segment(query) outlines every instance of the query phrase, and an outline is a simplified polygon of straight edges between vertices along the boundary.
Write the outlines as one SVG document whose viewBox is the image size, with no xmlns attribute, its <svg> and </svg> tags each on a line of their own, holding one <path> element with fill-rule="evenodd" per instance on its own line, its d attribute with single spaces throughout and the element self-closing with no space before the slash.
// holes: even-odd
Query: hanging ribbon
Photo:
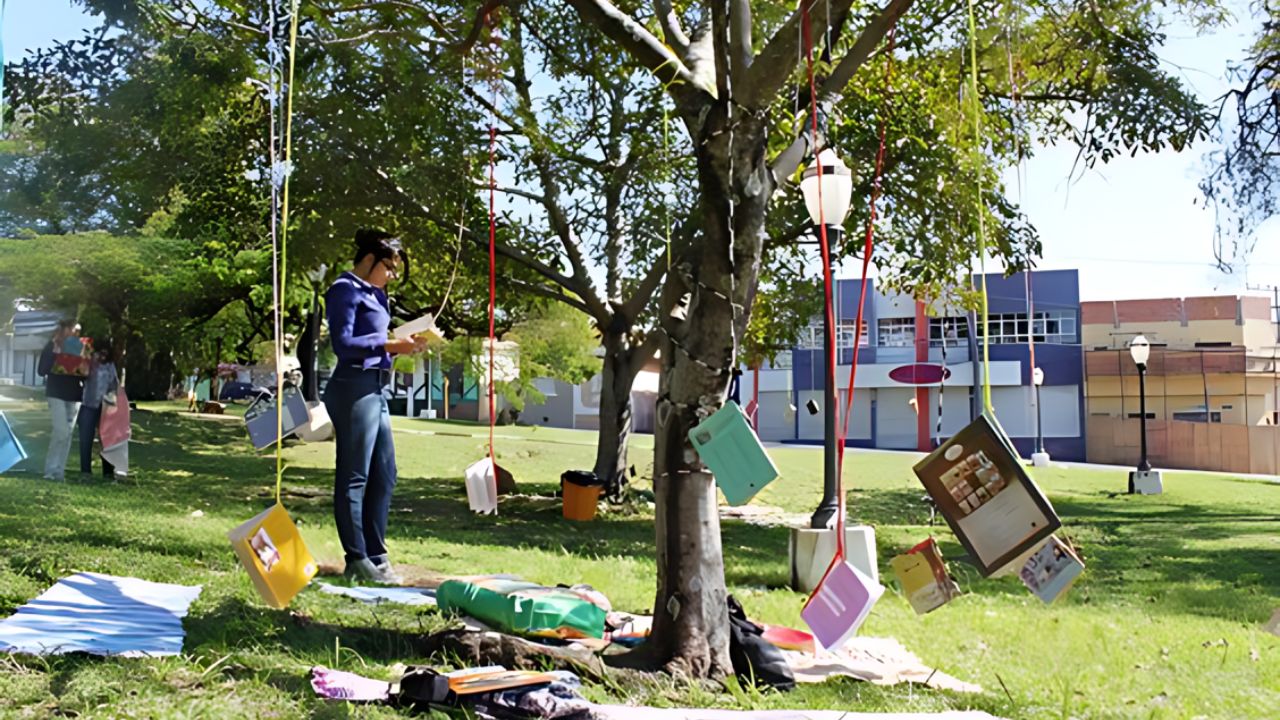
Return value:
<svg viewBox="0 0 1280 720">
<path fill-rule="evenodd" d="M 277 440 L 275 445 L 276 465 L 276 504 L 282 503 L 283 454 L 283 396 L 284 380 L 283 305 L 285 298 L 287 263 L 287 242 L 289 223 L 289 179 L 291 174 L 293 94 L 297 40 L 299 0 L 291 0 L 289 62 L 286 90 L 284 149 L 283 160 L 278 169 L 273 161 L 271 180 L 274 192 L 278 172 L 283 175 L 280 209 L 278 256 L 278 268 L 272 268 L 275 276 L 274 299 L 275 328 Z M 276 259 L 276 231 L 273 217 L 273 264 Z"/>
<path fill-rule="evenodd" d="M 495 111 L 498 99 L 498 84 L 496 77 L 492 80 L 492 101 L 490 107 L 489 142 L 489 188 L 488 209 L 489 231 L 489 290 L 488 313 L 488 374 L 487 393 L 489 425 L 488 454 L 496 482 L 498 471 L 494 449 L 495 421 L 496 406 L 494 388 L 494 368 L 496 339 L 495 322 L 496 292 L 496 219 L 495 210 L 496 178 L 495 174 L 496 156 L 497 121 Z M 494 26 L 492 14 L 486 16 L 486 21 L 492 34 Z M 491 41 L 496 41 L 491 35 Z"/>
<path fill-rule="evenodd" d="M 843 462 L 849 415 L 853 400 L 861 333 L 864 321 L 867 279 L 873 247 L 875 211 L 880 189 L 887 127 L 882 117 L 879 132 L 879 140 L 870 206 L 870 215 L 865 235 L 859 304 L 857 312 L 853 354 L 843 421 L 838 428 L 835 440 L 837 449 L 837 488 L 836 553 L 827 572 L 845 559 L 846 496 L 843 480 Z M 807 72 L 810 94 L 811 133 L 817 179 L 819 214 L 819 234 L 824 276 L 824 310 L 828 324 L 833 333 L 837 331 L 834 314 L 832 268 L 830 249 L 822 199 L 822 165 L 816 159 L 819 151 L 817 91 L 814 73 L 813 45 L 807 4 L 802 0 L 802 38 L 805 49 Z M 833 340 L 829 345 L 826 364 L 830 385 L 835 388 L 837 365 L 837 343 Z M 886 88 L 891 80 L 893 43 L 896 30 L 896 23 L 889 31 L 889 63 L 886 74 Z"/>
<path fill-rule="evenodd" d="M 976 40 L 976 26 L 974 6 L 974 0 L 968 0 L 969 51 L 970 57 L 970 94 L 969 103 L 972 109 L 974 132 L 974 173 L 976 192 L 976 206 L 978 222 L 978 249 L 981 278 L 981 309 L 982 321 L 983 407 L 986 414 L 995 416 L 991 398 L 989 336 L 989 302 L 985 266 L 986 244 L 985 221 L 985 207 L 982 196 L 983 192 L 980 167 L 976 161 L 979 148 L 978 143 L 981 136 L 981 107 L 978 92 Z"/>
<path fill-rule="evenodd" d="M 0 0 L 0 100 L 3 100 L 4 82 L 4 60 L 3 31 L 4 22 L 5 8 L 7 0 Z M 3 107 L 0 107 L 0 130 L 3 130 Z"/>
</svg>

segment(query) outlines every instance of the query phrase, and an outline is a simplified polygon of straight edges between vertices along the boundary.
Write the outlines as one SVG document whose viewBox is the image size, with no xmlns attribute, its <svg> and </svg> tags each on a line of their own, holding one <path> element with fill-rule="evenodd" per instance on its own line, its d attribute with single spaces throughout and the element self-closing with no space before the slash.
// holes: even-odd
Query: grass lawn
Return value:
<svg viewBox="0 0 1280 720">
<path fill-rule="evenodd" d="M 838 681 L 789 693 L 713 694 L 662 683 L 638 688 L 589 687 L 592 699 L 704 706 L 916 711 L 976 708 L 1009 718 L 1280 718 L 1280 639 L 1260 630 L 1280 598 L 1280 484 L 1215 475 L 1169 474 L 1159 497 L 1114 495 L 1126 485 L 1123 472 L 1055 469 L 1035 472 L 1090 566 L 1067 598 L 1045 607 L 1013 577 L 985 580 L 964 566 L 954 567 L 967 595 L 921 619 L 892 588 L 877 605 L 861 633 L 898 638 L 926 662 L 987 689 L 981 696 Z M 8 614 L 61 577 L 83 570 L 204 586 L 187 622 L 185 655 L 165 660 L 0 657 L 0 717 L 392 717 L 397 710 L 321 703 L 312 698 L 307 669 L 317 663 L 391 679 L 398 663 L 422 663 L 421 636 L 448 623 L 431 610 L 367 606 L 307 589 L 287 611 L 261 605 L 224 534 L 271 503 L 275 460 L 252 452 L 238 418 L 204 419 L 175 414 L 175 405 L 150 405 L 136 415 L 129 482 L 110 485 L 97 478 L 55 484 L 40 480 L 48 418 L 39 402 L 0 403 L 33 457 L 0 480 L 0 617 Z M 510 500 L 497 518 L 468 514 L 461 470 L 484 453 L 480 428 L 396 419 L 400 484 L 393 507 L 390 544 L 395 561 L 446 573 L 512 572 L 542 583 L 587 582 L 606 592 L 619 610 L 648 611 L 653 603 L 654 573 L 652 517 L 648 512 L 611 512 L 589 525 L 563 521 L 557 505 L 533 500 Z M 962 552 L 944 525 L 930 527 L 908 454 L 854 453 L 846 459 L 852 517 L 876 527 L 883 573 L 890 556 L 933 534 L 952 558 Z M 798 627 L 802 596 L 787 590 L 787 530 L 727 522 L 723 529 L 728 584 L 755 618 Z M 549 494 L 564 469 L 589 467 L 594 453 L 591 434 L 548 429 L 498 428 L 498 454 L 527 492 Z M 331 517 L 332 444 L 289 447 L 286 505 L 298 520 L 312 553 L 324 561 L 341 558 Z M 795 512 L 809 512 L 819 500 L 821 453 L 789 447 L 772 453 L 783 474 L 756 502 Z M 642 476 L 651 463 L 651 438 L 640 437 L 631 456 Z"/>
</svg>

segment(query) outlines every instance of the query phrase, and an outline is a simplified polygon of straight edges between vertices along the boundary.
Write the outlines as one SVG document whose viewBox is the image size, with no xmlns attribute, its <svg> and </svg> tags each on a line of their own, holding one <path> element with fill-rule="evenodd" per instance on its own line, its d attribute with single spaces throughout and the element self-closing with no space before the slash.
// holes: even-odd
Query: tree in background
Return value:
<svg viewBox="0 0 1280 720">
<path fill-rule="evenodd" d="M 1216 116 L 1215 131 L 1223 148 L 1207 155 L 1212 172 L 1200 183 L 1200 189 L 1217 214 L 1214 254 L 1220 268 L 1229 271 L 1245 267 L 1257 240 L 1256 231 L 1261 224 L 1280 213 L 1280 11 L 1271 0 L 1256 0 L 1249 6 L 1261 26 L 1244 62 L 1229 69 L 1235 86 L 1221 98 Z"/>
</svg>

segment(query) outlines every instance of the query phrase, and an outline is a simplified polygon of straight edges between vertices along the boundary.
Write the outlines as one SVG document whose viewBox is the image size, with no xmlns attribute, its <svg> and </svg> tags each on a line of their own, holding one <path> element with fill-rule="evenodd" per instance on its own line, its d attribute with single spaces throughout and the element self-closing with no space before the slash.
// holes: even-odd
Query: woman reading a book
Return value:
<svg viewBox="0 0 1280 720">
<path fill-rule="evenodd" d="M 390 313 L 386 286 L 400 271 L 405 256 L 398 239 L 380 230 L 358 230 L 352 270 L 343 273 L 326 292 L 326 313 L 337 365 L 324 393 L 324 402 L 336 434 L 336 469 L 334 503 L 335 520 L 345 556 L 345 576 L 350 580 L 395 584 L 401 582 L 390 566 L 385 540 L 388 513 L 397 475 L 389 411 L 383 389 L 390 380 L 391 355 L 419 353 L 426 347 L 424 339 L 389 339 Z"/>
<path fill-rule="evenodd" d="M 46 379 L 46 396 L 52 420 L 52 432 L 47 452 L 43 478 L 51 480 L 63 480 L 65 476 L 65 467 L 71 443 L 73 430 L 82 396 L 83 384 L 82 366 L 87 368 L 87 363 L 82 363 L 82 344 L 79 337 L 80 325 L 74 320 L 65 319 L 59 321 L 54 335 L 42 351 L 37 368 L 38 374 Z"/>
</svg>

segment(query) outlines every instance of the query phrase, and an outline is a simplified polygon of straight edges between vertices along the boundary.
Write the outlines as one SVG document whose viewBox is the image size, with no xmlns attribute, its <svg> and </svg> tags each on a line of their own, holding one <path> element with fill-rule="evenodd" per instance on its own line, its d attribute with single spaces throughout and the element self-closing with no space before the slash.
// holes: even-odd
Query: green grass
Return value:
<svg viewBox="0 0 1280 720">
<path fill-rule="evenodd" d="M 930 664 L 988 690 L 976 696 L 839 681 L 786 693 L 710 693 L 669 682 L 624 689 L 588 688 L 593 699 L 702 706 L 914 711 L 978 708 L 1010 718 L 1280 717 L 1280 639 L 1259 629 L 1280 601 L 1280 485 L 1215 475 L 1169 474 L 1162 497 L 1128 497 L 1123 472 L 1055 469 L 1036 473 L 1090 567 L 1066 599 L 1045 607 L 1014 578 L 984 580 L 966 566 L 954 566 L 967 595 L 921 619 L 893 589 L 878 603 L 862 633 L 896 637 Z M 206 419 L 174 415 L 175 404 L 152 405 L 135 416 L 134 477 L 119 485 L 95 479 L 56 484 L 39 480 L 48 420 L 38 403 L 2 403 L 33 455 L 20 472 L 0 476 L 0 616 L 8 614 L 61 577 L 77 571 L 96 571 L 204 586 L 187 622 L 186 654 L 175 659 L 127 660 L 76 657 L 0 659 L 0 717 L 391 717 L 394 709 L 325 704 L 313 700 L 306 669 L 318 663 L 392 679 L 397 663 L 423 663 L 422 636 L 448 623 L 432 611 L 382 606 L 375 608 L 308 590 L 283 612 L 263 607 L 230 550 L 224 534 L 271 503 L 275 460 L 252 453 L 238 418 Z M 587 582 L 605 591 L 621 610 L 648 612 L 654 598 L 652 513 L 611 511 L 589 525 L 563 521 L 556 503 L 530 498 L 507 501 L 496 518 L 468 514 L 461 469 L 484 454 L 483 429 L 463 424 L 396 419 L 400 483 L 393 508 L 390 543 L 396 562 L 448 573 L 514 572 L 540 582 Z M 962 552 L 944 525 L 930 527 L 909 455 L 853 453 L 846 460 L 852 518 L 875 525 L 882 569 L 891 556 L 933 533 L 951 558 Z M 787 590 L 786 530 L 728 522 L 723 527 L 727 580 L 753 617 L 796 626 L 803 596 Z M 548 495 L 564 469 L 591 466 L 592 435 L 555 429 L 498 428 L 498 458 L 514 472 L 523 492 Z M 286 502 L 313 553 L 323 561 L 341 557 L 331 517 L 332 444 L 289 447 Z M 820 498 L 820 453 L 810 448 L 774 451 L 782 475 L 756 502 L 795 512 L 809 512 Z M 651 438 L 638 437 L 631 457 L 641 474 L 651 465 Z"/>
</svg>

